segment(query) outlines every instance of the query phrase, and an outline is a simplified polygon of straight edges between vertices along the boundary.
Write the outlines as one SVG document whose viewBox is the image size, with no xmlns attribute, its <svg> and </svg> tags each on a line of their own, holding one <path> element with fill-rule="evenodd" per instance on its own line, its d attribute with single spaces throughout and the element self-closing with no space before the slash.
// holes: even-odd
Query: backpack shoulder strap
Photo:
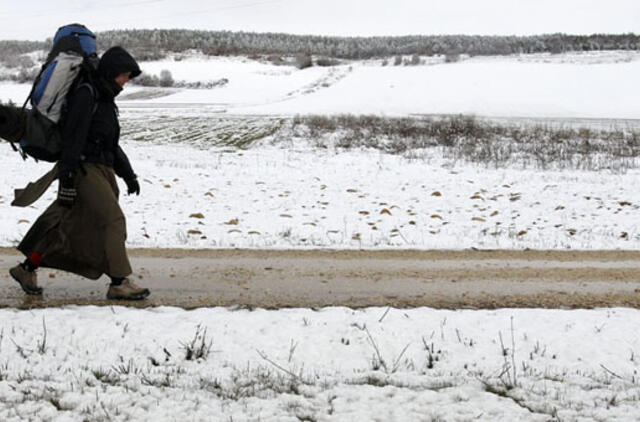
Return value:
<svg viewBox="0 0 640 422">
<path fill-rule="evenodd" d="M 92 112 L 92 116 L 97 110 L 98 105 L 97 102 L 98 98 L 98 94 L 95 88 L 90 82 L 86 81 L 81 83 L 77 86 L 76 91 L 84 87 L 88 88 L 94 100 L 94 101 Z"/>
<path fill-rule="evenodd" d="M 81 83 L 76 87 L 75 91 L 77 91 L 82 88 L 85 87 L 87 87 L 91 93 L 91 94 L 94 99 L 98 99 L 96 97 L 96 91 L 92 84 L 86 81 Z"/>
</svg>

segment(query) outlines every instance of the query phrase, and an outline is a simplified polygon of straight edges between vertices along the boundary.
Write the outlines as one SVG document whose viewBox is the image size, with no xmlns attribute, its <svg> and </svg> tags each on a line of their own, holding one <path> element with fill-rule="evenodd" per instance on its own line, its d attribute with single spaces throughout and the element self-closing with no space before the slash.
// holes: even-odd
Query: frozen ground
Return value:
<svg viewBox="0 0 640 422">
<path fill-rule="evenodd" d="M 638 249 L 640 237 L 635 219 L 640 200 L 635 184 L 639 170 L 620 171 L 616 167 L 597 172 L 524 170 L 469 165 L 434 148 L 399 157 L 371 150 L 338 151 L 278 132 L 284 117 L 299 113 L 365 113 L 398 114 L 469 112 L 512 120 L 516 116 L 556 118 L 553 124 L 560 125 L 564 117 L 573 126 L 578 118 L 623 119 L 621 129 L 638 126 L 640 87 L 635 81 L 640 68 L 640 52 L 607 52 L 464 58 L 459 63 L 444 63 L 442 57 L 428 58 L 419 66 L 382 66 L 382 60 L 347 63 L 335 67 L 298 70 L 291 66 L 276 66 L 242 58 L 191 56 L 141 64 L 152 75 L 169 68 L 176 80 L 198 81 L 230 79 L 225 87 L 197 90 L 166 90 L 167 97 L 120 102 L 124 145 L 142 182 L 142 196 L 122 198 L 129 225 L 130 247 L 372 248 L 441 248 Z M 0 156 L 0 170 L 5 181 L 0 188 L 0 205 L 4 206 L 0 235 L 0 246 L 13 246 L 55 195 L 55 187 L 34 207 L 26 210 L 9 207 L 13 191 L 47 170 L 46 164 L 25 163 L 5 145 L 7 153 Z M 0 98 L 20 102 L 26 95 L 27 85 L 0 84 Z M 129 86 L 124 93 L 139 94 L 147 89 Z M 606 126 L 605 119 L 591 125 Z"/>
<path fill-rule="evenodd" d="M 226 86 L 211 90 L 170 90 L 149 100 L 122 101 L 123 145 L 141 179 L 142 196 L 121 198 L 128 221 L 128 247 L 228 248 L 447 249 L 640 249 L 640 233 L 636 222 L 640 198 L 637 188 L 638 170 L 564 171 L 489 167 L 466 164 L 432 149 L 401 156 L 370 150 L 335 151 L 304 139 L 282 139 L 273 134 L 281 115 L 336 112 L 394 114 L 469 112 L 487 116 L 622 119 L 639 119 L 638 53 L 469 59 L 458 63 L 393 68 L 373 62 L 304 70 L 225 59 L 142 64 L 146 71 L 171 70 L 176 80 L 230 80 Z M 638 310 L 625 309 L 578 311 L 545 310 L 449 311 L 372 308 L 354 311 L 345 308 L 266 310 L 215 308 L 194 310 L 73 307 L 24 312 L 0 309 L 0 420 L 169 420 L 191 415 L 193 420 L 307 420 L 636 420 L 640 391 L 637 386 Z M 13 191 L 48 170 L 47 164 L 22 161 L 5 143 L 0 159 L 1 246 L 14 246 L 55 195 L 55 186 L 33 208 L 10 208 Z M 23 102 L 28 86 L 0 84 L 0 98 Z M 186 360 L 187 349 L 206 349 L 212 344 L 206 359 Z M 126 92 L 147 95 L 144 88 L 128 88 Z"/>
<path fill-rule="evenodd" d="M 374 150 L 337 151 L 267 136 L 260 144 L 245 150 L 220 145 L 209 148 L 201 136 L 218 139 L 238 133 L 267 132 L 273 121 L 251 122 L 249 129 L 239 127 L 245 120 L 221 119 L 213 132 L 203 134 L 196 121 L 179 126 L 179 122 L 164 117 L 167 128 L 163 129 L 161 122 L 125 135 L 124 145 L 142 184 L 141 196 L 122 196 L 121 202 L 128 220 L 128 247 L 233 248 L 362 248 L 449 249 L 480 248 L 503 249 L 639 249 L 640 233 L 636 219 L 640 202 L 640 192 L 635 188 L 639 170 L 633 169 L 626 172 L 562 171 L 486 167 L 444 158 L 438 149 L 421 150 L 409 157 L 387 154 Z M 0 187 L 0 204 L 3 208 L 0 236 L 0 246 L 14 246 L 56 195 L 55 185 L 32 207 L 25 209 L 10 207 L 14 189 L 22 187 L 49 169 L 49 164 L 25 162 L 5 144 L 5 153 L 0 158 L 4 182 Z"/>
<path fill-rule="evenodd" d="M 401 115 L 413 113 L 461 113 L 485 116 L 506 116 L 640 119 L 640 87 L 636 82 L 640 67 L 640 53 L 633 51 L 600 52 L 464 58 L 458 63 L 444 63 L 444 57 L 422 57 L 423 64 L 416 66 L 383 66 L 383 60 L 346 62 L 335 67 L 315 67 L 299 70 L 292 66 L 276 66 L 242 58 L 211 58 L 195 55 L 156 62 L 141 62 L 142 71 L 157 75 L 164 69 L 171 71 L 174 79 L 190 82 L 216 81 L 225 78 L 229 81 L 225 86 L 213 89 L 166 89 L 163 97 L 156 88 L 129 87 L 124 95 L 144 97 L 152 91 L 151 99 L 123 101 L 122 106 L 147 107 L 160 104 L 204 104 L 233 114 L 334 114 L 339 113 Z M 0 85 L 0 99 L 10 98 L 22 104 L 30 86 L 4 83 Z"/>
<path fill-rule="evenodd" d="M 638 310 L 625 309 L 570 311 L 555 310 L 437 311 L 426 308 L 406 309 L 369 308 L 355 311 L 346 308 L 296 309 L 276 311 L 216 308 L 188 311 L 172 308 L 138 310 L 116 307 L 69 308 L 28 311 L 0 310 L 0 419 L 5 421 L 40 420 L 182 420 L 187 414 L 191 420 L 230 421 L 384 421 L 433 420 L 462 421 L 636 420 L 640 390 L 638 382 Z"/>
<path fill-rule="evenodd" d="M 426 64 L 418 66 L 382 66 L 382 61 L 356 62 L 329 68 L 312 68 L 301 71 L 289 67 L 282 68 L 233 60 L 165 62 L 145 64 L 147 70 L 158 75 L 163 68 L 173 71 L 176 79 L 208 80 L 224 77 L 229 79 L 229 85 L 210 94 L 205 91 L 184 91 L 153 101 L 180 103 L 222 103 L 221 107 L 235 113 L 258 114 L 334 114 L 339 113 L 403 115 L 409 113 L 458 113 L 499 116 L 640 118 L 640 107 L 635 99 L 640 93 L 634 81 L 640 69 L 640 54 L 636 52 L 606 52 L 597 54 L 536 55 L 470 58 L 457 63 L 443 63 L 441 59 L 425 58 Z"/>
</svg>

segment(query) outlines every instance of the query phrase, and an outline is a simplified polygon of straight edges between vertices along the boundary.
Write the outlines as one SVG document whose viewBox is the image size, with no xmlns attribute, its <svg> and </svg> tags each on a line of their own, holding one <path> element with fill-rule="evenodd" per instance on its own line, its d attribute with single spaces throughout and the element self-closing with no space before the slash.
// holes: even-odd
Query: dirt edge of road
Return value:
<svg viewBox="0 0 640 422">
<path fill-rule="evenodd" d="M 177 258 L 189 257 L 194 258 L 217 258 L 251 256 L 257 258 L 298 257 L 302 258 L 357 259 L 366 259 L 445 260 L 494 259 L 501 260 L 528 260 L 532 261 L 549 260 L 562 262 L 583 260 L 604 262 L 609 261 L 640 261 L 640 251 L 628 250 L 534 250 L 530 249 L 516 250 L 476 249 L 452 250 L 424 250 L 408 249 L 376 250 L 312 249 L 205 249 L 171 248 L 131 248 L 127 250 L 132 257 Z M 0 255 L 21 255 L 15 248 L 0 247 Z"/>
</svg>

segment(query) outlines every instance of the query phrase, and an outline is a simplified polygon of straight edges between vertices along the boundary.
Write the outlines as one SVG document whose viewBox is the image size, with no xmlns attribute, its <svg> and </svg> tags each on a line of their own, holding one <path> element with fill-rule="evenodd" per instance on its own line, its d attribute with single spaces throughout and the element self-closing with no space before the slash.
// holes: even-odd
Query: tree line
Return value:
<svg viewBox="0 0 640 422">
<path fill-rule="evenodd" d="M 190 50 L 197 50 L 206 55 L 224 56 L 231 55 L 282 55 L 291 56 L 303 54 L 344 59 L 365 59 L 409 55 L 420 55 L 427 56 L 444 54 L 493 55 L 503 55 L 546 52 L 555 53 L 578 51 L 621 50 L 640 50 L 640 36 L 632 33 L 624 34 L 600 34 L 584 35 L 552 34 L 529 36 L 494 36 L 446 35 L 348 37 L 297 35 L 278 33 L 264 33 L 217 31 L 175 30 L 156 29 L 152 30 L 115 30 L 97 33 L 101 51 L 115 45 L 121 45 L 131 50 L 137 58 L 144 60 L 164 58 L 168 53 L 180 53 Z M 0 57 L 19 54 L 37 49 L 47 50 L 51 43 L 50 39 L 43 42 L 23 41 L 0 41 Z"/>
</svg>

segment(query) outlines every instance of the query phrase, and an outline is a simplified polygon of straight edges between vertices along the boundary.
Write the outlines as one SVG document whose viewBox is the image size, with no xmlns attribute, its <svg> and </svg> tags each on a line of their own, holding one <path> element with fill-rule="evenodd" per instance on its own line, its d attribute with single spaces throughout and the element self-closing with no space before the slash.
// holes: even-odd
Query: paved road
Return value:
<svg viewBox="0 0 640 422">
<path fill-rule="evenodd" d="M 250 250 L 184 250 L 151 249 L 130 251 L 135 281 L 151 289 L 152 293 L 148 300 L 134 304 L 143 307 L 165 305 L 193 308 L 202 306 L 299 307 L 347 306 L 352 307 L 378 306 L 456 308 L 538 307 L 557 308 L 616 306 L 640 307 L 640 252 L 464 251 L 272 251 Z M 6 271 L 21 258 L 13 250 L 0 248 L 0 307 L 32 308 L 77 304 L 107 305 L 124 303 L 105 300 L 108 279 L 104 277 L 97 281 L 86 280 L 66 273 L 45 269 L 39 270 L 40 285 L 45 289 L 41 298 L 24 295 Z"/>
</svg>

